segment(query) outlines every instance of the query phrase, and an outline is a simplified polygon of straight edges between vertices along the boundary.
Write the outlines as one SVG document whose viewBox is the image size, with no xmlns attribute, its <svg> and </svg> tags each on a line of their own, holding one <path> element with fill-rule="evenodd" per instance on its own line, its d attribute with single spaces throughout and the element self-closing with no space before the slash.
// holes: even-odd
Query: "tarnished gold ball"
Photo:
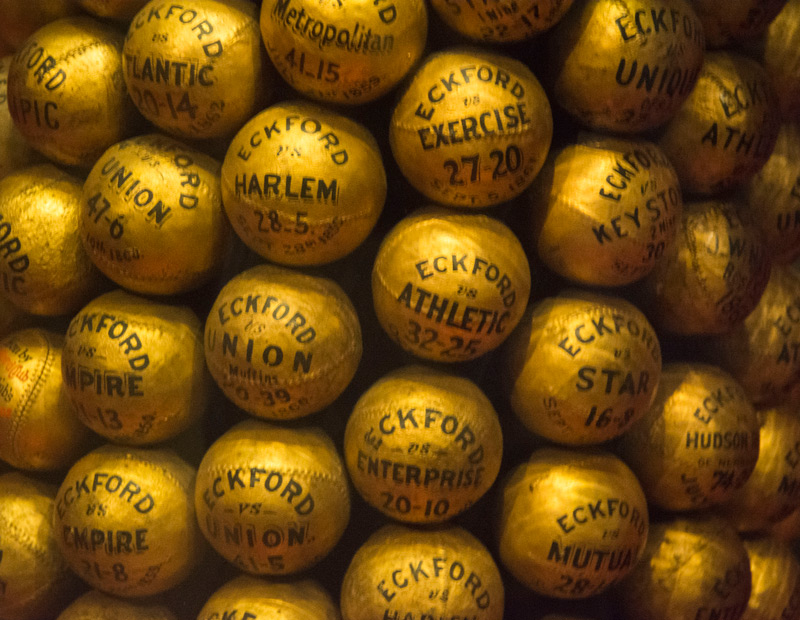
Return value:
<svg viewBox="0 0 800 620">
<path fill-rule="evenodd" d="M 729 0 L 723 3 L 713 0 L 692 0 L 694 9 L 703 26 L 708 48 L 717 48 L 727 46 L 758 36 L 780 12 L 788 0 Z"/>
<path fill-rule="evenodd" d="M 124 22 L 129 22 L 144 5 L 147 4 L 148 0 L 76 0 L 76 3 L 87 12 L 101 18 L 108 18 L 118 20 Z"/>
<path fill-rule="evenodd" d="M 400 221 L 385 237 L 378 251 L 372 270 L 372 292 L 375 311 L 382 327 L 397 344 L 407 351 L 423 359 L 444 362 L 464 361 L 474 359 L 497 347 L 507 338 L 522 316 L 530 294 L 531 276 L 527 258 L 519 241 L 511 230 L 500 221 L 486 215 L 457 213 L 440 207 L 428 207 L 417 210 Z"/>
<path fill-rule="evenodd" d="M 540 259 L 555 272 L 573 281 L 587 285 L 606 286 L 622 286 L 638 280 L 650 272 L 659 258 L 672 246 L 680 221 L 683 203 L 677 176 L 672 165 L 656 145 L 643 140 L 613 138 L 596 135 L 582 135 L 577 142 L 552 153 L 527 194 L 532 226 L 533 246 Z"/>
<path fill-rule="evenodd" d="M 253 250 L 270 261 L 290 265 L 315 265 L 331 262 L 348 254 L 362 243 L 375 225 L 384 205 L 387 189 L 386 175 L 377 141 L 366 128 L 346 117 L 313 104 L 297 101 L 279 103 L 261 112 L 242 127 L 229 146 L 222 167 L 222 193 L 225 210 L 237 234 Z"/>
<path fill-rule="evenodd" d="M 372 385 L 357 401 L 347 423 L 344 440 L 345 462 L 355 487 L 368 503 L 390 517 L 403 522 L 430 523 L 445 521 L 464 511 L 486 493 L 498 474 L 502 456 L 502 432 L 499 419 L 491 403 L 481 389 L 469 379 L 421 366 L 406 366 L 385 376 Z"/>
<path fill-rule="evenodd" d="M 12 56 L 0 57 L 0 180 L 11 172 L 34 163 L 38 156 L 13 123 L 7 103 L 7 76 Z"/>
<path fill-rule="evenodd" d="M 671 519 L 663 523 L 651 524 L 644 552 L 639 562 L 626 579 L 619 584 L 617 607 L 625 620 L 680 620 L 710 618 L 739 618 L 747 607 L 751 589 L 751 577 L 749 557 L 744 545 L 734 529 L 722 519 L 703 516 L 690 518 Z"/>
<path fill-rule="evenodd" d="M 361 104 L 372 101 L 393 89 L 421 57 L 426 44 L 428 17 L 425 0 L 349 0 L 345 2 L 319 2 L 315 0 L 264 0 L 261 5 L 260 26 L 264 45 L 273 63 L 283 78 L 297 91 L 307 97 L 328 103 Z"/>
<path fill-rule="evenodd" d="M 775 404 L 785 400 L 788 393 L 800 377 L 800 353 L 795 344 L 800 334 L 800 274 L 793 267 L 786 265 L 773 265 L 767 286 L 753 311 L 741 323 L 728 333 L 711 338 L 703 347 L 706 354 L 734 377 L 755 405 Z"/>
<path fill-rule="evenodd" d="M 789 0 L 768 26 L 765 33 L 759 39 L 755 46 L 756 50 L 755 55 L 763 65 L 769 77 L 778 101 L 782 117 L 785 122 L 795 122 L 800 112 L 800 0 Z"/>
<path fill-rule="evenodd" d="M 504 566 L 522 583 L 539 594 L 566 599 L 590 597 L 603 591 L 629 573 L 642 556 L 648 533 L 648 509 L 644 494 L 634 475 L 622 461 L 609 453 L 545 448 L 534 452 L 528 461 L 513 469 L 501 489 L 498 527 L 499 557 Z"/>
<path fill-rule="evenodd" d="M 0 293 L 0 338 L 10 333 L 27 327 L 32 321 L 33 316 L 24 313 L 12 303 L 4 296 Z"/>
<path fill-rule="evenodd" d="M 651 503 L 665 509 L 675 511 L 700 509 L 723 502 L 744 485 L 754 469 L 759 456 L 759 421 L 755 411 L 740 385 L 727 373 L 715 366 L 695 363 L 670 363 L 663 367 L 657 393 L 651 409 L 620 439 L 619 448 L 622 457 L 635 473 Z"/>
<path fill-rule="evenodd" d="M 99 296 L 75 315 L 67 329 L 61 363 L 64 388 L 81 421 L 97 433 L 115 443 L 134 445 L 152 444 L 174 437 L 201 417 L 205 409 L 209 380 L 204 359 L 202 325 L 190 308 L 157 303 L 119 290 Z"/>
<path fill-rule="evenodd" d="M 227 397 L 240 408 L 255 416 L 270 419 L 290 419 L 316 412 L 331 404 L 347 386 L 354 376 L 362 354 L 362 336 L 359 320 L 352 303 L 338 284 L 332 280 L 270 265 L 261 265 L 249 269 L 230 280 L 219 292 L 205 323 L 205 357 L 211 374 Z"/>
<path fill-rule="evenodd" d="M 131 20 L 124 43 L 122 64 L 125 82 L 134 103 L 144 117 L 164 131 L 185 138 L 206 138 L 226 136 L 234 132 L 262 105 L 270 86 L 259 32 L 257 8 L 246 0 L 192 0 L 178 4 L 166 4 L 151 0 Z"/>
<path fill-rule="evenodd" d="M 163 295 L 182 293 L 199 287 L 217 273 L 229 246 L 231 235 L 230 226 L 223 210 L 220 183 L 220 163 L 209 156 L 176 140 L 157 134 L 149 134 L 120 142 L 107 149 L 93 166 L 83 186 L 80 225 L 81 239 L 92 260 L 104 274 L 121 286 L 138 293 Z"/>
<path fill-rule="evenodd" d="M 123 597 L 141 597 L 164 592 L 184 580 L 201 558 L 204 549 L 195 514 L 193 500 L 196 471 L 171 451 L 106 445 L 92 451 L 75 462 L 62 482 L 55 499 L 54 526 L 58 545 L 71 569 L 93 587 L 105 593 Z"/>
<path fill-rule="evenodd" d="M 773 150 L 780 126 L 780 114 L 777 99 L 765 70 L 758 62 L 736 52 L 728 51 L 707 52 L 696 85 L 687 99 L 660 132 L 657 142 L 675 166 L 684 193 L 709 196 L 740 185 L 749 179 L 765 164 Z"/>
<path fill-rule="evenodd" d="M 553 89 L 555 100 L 580 122 L 590 128 L 618 133 L 640 133 L 661 125 L 674 115 L 692 91 L 701 69 L 705 42 L 702 26 L 688 0 L 586 0 L 576 4 L 554 28 L 550 42 L 549 64 L 554 76 Z"/>
<path fill-rule="evenodd" d="M 800 168 L 800 123 L 784 123 L 781 127 L 773 153 L 759 172 L 757 172 L 743 188 L 749 219 L 761 232 L 772 260 L 779 263 L 790 263 L 800 256 Z"/>
<path fill-rule="evenodd" d="M 396 525 L 386 525 L 370 536 L 353 556 L 342 581 L 340 604 L 344 620 L 369 620 L 382 617 L 436 617 L 449 616 L 479 620 L 501 620 L 504 608 L 504 586 L 498 569 L 491 555 L 481 542 L 464 529 L 456 527 L 433 530 L 418 530 Z"/>
<path fill-rule="evenodd" d="M 77 598 L 59 614 L 56 620 L 177 620 L 175 614 L 166 607 L 157 603 L 148 601 L 143 602 L 124 600 L 103 593 L 93 589 Z"/>
<path fill-rule="evenodd" d="M 758 459 L 754 469 L 745 483 L 722 504 L 716 509 L 743 532 L 762 532 L 787 516 L 800 505 L 800 418 L 794 408 L 777 407 L 758 411 L 760 426 L 759 440 L 760 448 Z"/>
<path fill-rule="evenodd" d="M 332 598 L 317 582 L 310 579 L 288 583 L 271 582 L 248 576 L 239 576 L 230 581 L 214 592 L 199 612 L 197 620 L 217 620 L 221 618 L 236 618 L 238 613 L 249 614 L 253 620 L 259 617 L 266 618 L 281 618 L 281 620 L 336 620 L 339 616 L 339 611 Z"/>
<path fill-rule="evenodd" d="M 60 19 L 49 23 L 33 33 L 18 49 L 12 59 L 8 75 L 8 106 L 14 123 L 32 147 L 59 164 L 88 168 L 92 166 L 105 149 L 129 135 L 136 128 L 137 118 L 122 75 L 122 52 L 123 34 L 113 27 L 89 17 L 80 16 Z"/>
<path fill-rule="evenodd" d="M 53 316 L 72 313 L 88 301 L 100 289 L 101 277 L 83 246 L 78 231 L 82 208 L 81 196 L 82 184 L 80 179 L 60 170 L 51 164 L 42 164 L 17 170 L 0 181 L 0 287 L 3 295 L 23 311 L 37 315 Z"/>
<path fill-rule="evenodd" d="M 635 306 L 620 298 L 579 291 L 569 291 L 533 304 L 509 340 L 506 350 L 505 367 L 512 409 L 529 430 L 558 443 L 571 445 L 600 443 L 622 434 L 646 412 L 655 396 L 661 372 L 661 350 L 656 334 L 645 316 Z"/>
<path fill-rule="evenodd" d="M 393 155 L 405 178 L 429 199 L 449 206 L 478 208 L 496 205 L 520 195 L 532 181 L 543 165 L 551 144 L 553 125 L 550 103 L 535 75 L 521 62 L 511 57 L 473 48 L 453 48 L 431 54 L 417 70 L 400 97 L 390 120 L 389 139 Z"/>
<path fill-rule="evenodd" d="M 15 472 L 0 475 L 0 582 L 0 617 L 18 620 L 36 620 L 55 616 L 69 599 L 78 585 L 77 580 L 66 564 L 56 544 L 53 526 L 53 499 L 57 489 Z"/>
<path fill-rule="evenodd" d="M 572 4 L 572 0 L 548 0 L 544 2 L 531 0 L 523 0 L 506 4 L 479 2 L 455 2 L 451 0 L 431 0 L 431 6 L 448 26 L 469 38 L 490 44 L 516 42 L 528 39 L 550 28 L 561 19 Z"/>
<path fill-rule="evenodd" d="M 0 340 L 0 459 L 19 469 L 45 471 L 66 468 L 88 449 L 90 433 L 77 417 L 64 391 L 60 369 L 64 338 L 61 334 L 40 328 L 27 328 L 7 335 Z"/>
<path fill-rule="evenodd" d="M 794 619 L 800 617 L 800 562 L 794 552 L 781 542 L 770 538 L 744 539 L 744 545 L 749 555 L 752 578 L 752 590 L 750 599 L 741 620 L 773 620 Z"/>
<path fill-rule="evenodd" d="M 233 427 L 211 445 L 199 466 L 194 498 L 200 528 L 207 539 L 220 555 L 243 571 L 259 575 L 285 575 L 299 572 L 316 564 L 332 550 L 344 532 L 349 519 L 350 501 L 345 468 L 331 439 L 318 428 L 283 428 L 255 420 L 248 420 Z"/>
<path fill-rule="evenodd" d="M 757 305 L 768 283 L 771 264 L 765 241 L 749 216 L 739 217 L 735 203 L 719 200 L 709 200 L 698 202 L 686 202 L 675 241 L 644 280 L 643 287 L 645 299 L 643 303 L 654 324 L 666 332 L 682 334 L 716 334 L 728 332 L 743 321 Z"/>
<path fill-rule="evenodd" d="M 800 507 L 798 507 L 787 516 L 770 526 L 768 530 L 768 535 L 784 542 L 791 543 L 800 539 Z"/>
</svg>

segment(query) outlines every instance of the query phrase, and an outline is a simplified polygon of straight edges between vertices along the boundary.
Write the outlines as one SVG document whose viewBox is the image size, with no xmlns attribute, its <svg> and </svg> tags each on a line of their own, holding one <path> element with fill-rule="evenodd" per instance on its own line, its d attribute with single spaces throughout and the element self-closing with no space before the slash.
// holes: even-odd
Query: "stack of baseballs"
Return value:
<svg viewBox="0 0 800 620">
<path fill-rule="evenodd" d="M 179 3 L 138 0 L 0 0 L 0 620 L 196 620 L 264 618 L 370 620 L 537 619 L 800 619 L 800 379 L 800 239 L 800 0 L 189 0 Z"/>
</svg>

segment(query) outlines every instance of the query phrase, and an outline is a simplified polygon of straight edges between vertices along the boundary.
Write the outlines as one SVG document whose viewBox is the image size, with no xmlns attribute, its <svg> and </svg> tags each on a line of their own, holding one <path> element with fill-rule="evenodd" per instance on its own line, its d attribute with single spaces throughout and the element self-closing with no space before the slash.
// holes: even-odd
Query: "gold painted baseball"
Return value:
<svg viewBox="0 0 800 620">
<path fill-rule="evenodd" d="M 755 57 L 759 59 L 767 72 L 776 95 L 784 122 L 794 122 L 800 112 L 800 0 L 789 0 L 778 14 L 767 27 L 765 33 L 757 40 Z"/>
<path fill-rule="evenodd" d="M 213 378 L 232 402 L 252 415 L 269 419 L 287 419 L 300 417 L 319 411 L 333 402 L 347 386 L 355 375 L 362 353 L 362 336 L 359 320 L 352 303 L 338 284 L 332 280 L 270 265 L 260 265 L 238 274 L 221 289 L 206 320 L 204 333 L 206 362 Z"/>
<path fill-rule="evenodd" d="M 781 542 L 770 538 L 744 539 L 744 545 L 749 555 L 752 578 L 752 591 L 748 605 L 740 620 L 757 620 L 790 619 L 800 617 L 800 562 L 792 549 Z"/>
<path fill-rule="evenodd" d="M 314 265 L 332 262 L 348 254 L 362 243 L 375 225 L 386 201 L 387 183 L 380 150 L 374 137 L 363 125 L 314 104 L 297 101 L 279 103 L 259 113 L 242 127 L 229 146 L 221 169 L 223 204 L 234 229 L 247 246 L 268 260 L 287 265 Z"/>
<path fill-rule="evenodd" d="M 523 63 L 511 57 L 472 48 L 453 48 L 430 54 L 415 72 L 393 111 L 389 129 L 390 146 L 395 159 L 406 179 L 429 199 L 448 206 L 478 208 L 496 205 L 520 195 L 532 181 L 543 165 L 551 144 L 553 123 L 549 101 L 537 78 Z"/>
<path fill-rule="evenodd" d="M 4 16 L 0 23 L 0 40 L 8 45 L 12 51 L 18 49 L 30 35 L 47 24 L 58 19 L 78 14 L 80 12 L 73 0 L 0 0 L 0 15 Z"/>
<path fill-rule="evenodd" d="M 221 618 L 280 618 L 284 620 L 336 620 L 340 617 L 338 607 L 328 592 L 315 581 L 310 579 L 288 583 L 269 582 L 265 580 L 245 575 L 234 578 L 213 593 L 199 613 L 197 620 L 217 620 Z"/>
<path fill-rule="evenodd" d="M 718 48 L 731 45 L 758 36 L 782 10 L 788 0 L 729 0 L 723 3 L 712 0 L 692 0 L 693 7 L 703 26 L 708 48 Z"/>
<path fill-rule="evenodd" d="M 744 197 L 747 205 L 746 211 L 753 223 L 761 232 L 764 237 L 769 254 L 774 262 L 783 263 L 792 263 L 800 254 L 800 180 L 800 123 L 784 123 L 781 127 L 773 153 L 762 168 L 750 180 L 743 188 Z"/>
<path fill-rule="evenodd" d="M 578 141 L 552 153 L 527 193 L 532 225 L 533 247 L 542 261 L 555 272 L 577 283 L 610 287 L 626 285 L 642 278 L 652 270 L 656 262 L 673 244 L 680 222 L 683 202 L 677 176 L 672 165 L 657 146 L 644 140 L 613 138 L 596 135 L 582 135 Z"/>
<path fill-rule="evenodd" d="M 182 582 L 200 560 L 204 549 L 195 514 L 193 499 L 196 471 L 170 450 L 137 448 L 106 445 L 92 451 L 75 462 L 62 482 L 55 499 L 54 526 L 58 545 L 71 569 L 93 587 L 105 593 L 126 598 L 147 596 L 163 592 Z"/>
<path fill-rule="evenodd" d="M 99 296 L 75 315 L 67 329 L 61 361 L 61 369 L 65 390 L 80 420 L 97 433 L 112 442 L 130 445 L 152 444 L 174 437 L 199 419 L 205 411 L 209 379 L 204 359 L 202 327 L 199 318 L 187 307 L 162 304 L 118 290 Z"/>
<path fill-rule="evenodd" d="M 581 123 L 589 128 L 617 133 L 639 133 L 660 126 L 675 114 L 694 87 L 701 69 L 705 42 L 702 26 L 688 0 L 632 0 L 625 2 L 614 0 L 585 0 L 575 5 L 555 27 L 551 33 L 549 63 L 554 75 L 553 91 L 555 100 Z"/>
<path fill-rule="evenodd" d="M 634 475 L 621 460 L 606 452 L 543 448 L 534 452 L 528 461 L 513 469 L 501 489 L 497 532 L 500 562 L 523 584 L 541 595 L 566 599 L 584 598 L 596 595 L 630 573 L 644 551 L 648 530 L 648 509 L 644 494 Z"/>
<path fill-rule="evenodd" d="M 780 112 L 777 99 L 765 70 L 758 62 L 736 52 L 728 51 L 706 52 L 696 86 L 681 107 L 663 128 L 657 142 L 676 168 L 684 194 L 713 195 L 740 185 L 748 180 L 765 164 L 773 150 L 780 126 Z"/>
<path fill-rule="evenodd" d="M 270 86 L 259 31 L 257 8 L 246 0 L 190 0 L 181 4 L 166 4 L 151 0 L 132 18 L 125 38 L 122 63 L 125 81 L 134 103 L 144 117 L 166 132 L 184 138 L 206 138 L 227 136 L 233 133 L 263 104 Z"/>
<path fill-rule="evenodd" d="M 144 602 L 124 600 L 103 593 L 96 590 L 92 590 L 80 596 L 62 611 L 56 620 L 177 620 L 175 614 L 166 607 L 157 603 L 148 601 Z"/>
<path fill-rule="evenodd" d="M 105 149 L 124 138 L 135 130 L 138 119 L 128 94 L 122 74 L 122 50 L 123 34 L 114 28 L 91 17 L 79 16 L 56 20 L 35 31 L 21 46 L 13 56 L 8 75 L 8 106 L 14 123 L 32 147 L 57 163 L 85 168 L 92 166 Z"/>
<path fill-rule="evenodd" d="M 675 241 L 644 280 L 643 287 L 645 299 L 643 303 L 654 324 L 665 332 L 683 334 L 716 334 L 728 332 L 744 320 L 757 305 L 768 283 L 771 264 L 766 244 L 755 224 L 749 218 L 739 217 L 735 203 L 720 200 L 686 202 Z"/>
<path fill-rule="evenodd" d="M 788 543 L 792 543 L 800 538 L 800 507 L 798 507 L 787 516 L 773 524 L 768 530 L 768 535 L 784 542 Z"/>
<path fill-rule="evenodd" d="M 37 160 L 38 156 L 13 123 L 7 103 L 7 78 L 12 56 L 0 57 L 0 180 L 13 171 L 32 164 Z"/>
<path fill-rule="evenodd" d="M 166 136 L 149 134 L 120 142 L 107 149 L 93 166 L 83 186 L 80 214 L 80 235 L 87 252 L 100 270 L 117 284 L 135 292 L 161 295 L 178 294 L 197 288 L 217 273 L 230 243 L 230 226 L 223 210 L 220 183 L 220 164 L 208 155 Z"/>
<path fill-rule="evenodd" d="M 69 314 L 77 310 L 99 291 L 102 278 L 84 248 L 78 232 L 81 209 L 82 181 L 78 178 L 60 170 L 51 164 L 41 164 L 20 169 L 0 180 L 0 287 L 3 295 L 24 312 L 48 316 Z"/>
<path fill-rule="evenodd" d="M 461 527 L 421 530 L 398 525 L 386 525 L 379 529 L 364 542 L 353 557 L 344 576 L 341 589 L 340 602 L 343 620 L 369 620 L 376 618 L 458 617 L 479 620 L 500 620 L 503 616 L 505 591 L 498 568 L 489 552 L 479 540 Z"/>
<path fill-rule="evenodd" d="M 527 258 L 519 241 L 511 230 L 500 221 L 486 215 L 458 213 L 439 207 L 426 207 L 415 211 L 400 221 L 383 239 L 372 268 L 372 292 L 375 311 L 382 327 L 399 346 L 422 359 L 444 362 L 472 360 L 497 347 L 507 338 L 522 316 L 530 294 L 531 276 Z"/>
<path fill-rule="evenodd" d="M 60 370 L 64 338 L 62 334 L 39 328 L 28 328 L 8 334 L 0 340 L 0 459 L 18 469 L 42 471 L 65 469 L 89 448 L 90 431 L 78 419 L 64 391 Z"/>
<path fill-rule="evenodd" d="M 33 317 L 24 313 L 12 303 L 4 296 L 0 293 L 0 338 L 14 331 L 22 329 L 30 324 Z"/>
<path fill-rule="evenodd" d="M 370 102 L 387 93 L 398 84 L 421 57 L 426 43 L 428 19 L 425 0 L 348 0 L 344 2 L 320 2 L 316 0 L 264 0 L 261 5 L 260 28 L 266 51 L 283 79 L 294 89 L 306 97 L 327 103 L 360 104 Z"/>
<path fill-rule="evenodd" d="M 350 477 L 358 491 L 368 503 L 393 519 L 414 523 L 434 523 L 447 520 L 464 511 L 486 493 L 498 474 L 502 456 L 502 432 L 499 419 L 491 403 L 481 389 L 469 379 L 421 366 L 407 366 L 387 374 L 369 387 L 356 403 L 347 423 L 344 440 L 344 458 Z"/>
<path fill-rule="evenodd" d="M 644 552 L 640 561 L 618 588 L 618 608 L 623 618 L 629 620 L 677 620 L 717 618 L 739 618 L 747 607 L 751 589 L 750 561 L 744 545 L 734 528 L 722 519 L 705 516 L 687 518 L 672 518 L 663 523 L 651 524 Z"/>
<path fill-rule="evenodd" d="M 113 19 L 128 23 L 145 4 L 147 4 L 148 0 L 77 0 L 77 4 L 85 11 L 97 17 Z"/>
<path fill-rule="evenodd" d="M 477 3 L 454 0 L 431 0 L 431 6 L 448 26 L 471 39 L 490 44 L 516 42 L 528 39 L 550 28 L 560 20 L 572 4 L 573 0 L 548 0 L 544 2 L 531 0 L 525 0 L 504 4 L 481 2 Z"/>
<path fill-rule="evenodd" d="M 723 502 L 743 486 L 755 468 L 759 455 L 759 420 L 743 389 L 730 375 L 716 366 L 694 363 L 670 363 L 663 367 L 659 386 L 653 404 L 644 416 L 620 439 L 619 450 L 623 459 L 636 474 L 648 499 L 652 504 L 671 511 L 699 510 Z"/>
<path fill-rule="evenodd" d="M 800 353 L 795 344 L 800 333 L 800 276 L 792 266 L 775 264 L 772 268 L 767 286 L 753 311 L 729 333 L 713 337 L 703 346 L 706 354 L 734 377 L 755 405 L 768 405 L 783 401 L 798 379 L 800 371 Z"/>
<path fill-rule="evenodd" d="M 756 465 L 746 482 L 722 504 L 718 508 L 718 512 L 723 515 L 742 532 L 762 532 L 787 516 L 800 505 L 800 418 L 793 407 L 776 407 L 757 411 L 760 425 L 760 449 Z"/>
<path fill-rule="evenodd" d="M 0 474 L 0 617 L 18 620 L 33 620 L 54 616 L 68 600 L 78 586 L 77 580 L 69 569 L 57 547 L 52 522 L 55 488 L 18 473 Z"/>
<path fill-rule="evenodd" d="M 233 427 L 211 445 L 199 466 L 194 500 L 201 531 L 218 553 L 241 570 L 257 575 L 285 575 L 299 572 L 316 564 L 333 549 L 347 526 L 350 512 L 350 500 L 345 468 L 331 439 L 318 428 L 283 428 L 257 420 L 248 420 Z"/>
<path fill-rule="evenodd" d="M 504 359 L 512 409 L 529 430 L 558 443 L 570 445 L 596 444 L 620 435 L 647 411 L 656 393 L 661 372 L 661 349 L 655 332 L 642 312 L 624 299 L 587 292 L 569 291 L 533 304 L 509 340 Z"/>
</svg>

